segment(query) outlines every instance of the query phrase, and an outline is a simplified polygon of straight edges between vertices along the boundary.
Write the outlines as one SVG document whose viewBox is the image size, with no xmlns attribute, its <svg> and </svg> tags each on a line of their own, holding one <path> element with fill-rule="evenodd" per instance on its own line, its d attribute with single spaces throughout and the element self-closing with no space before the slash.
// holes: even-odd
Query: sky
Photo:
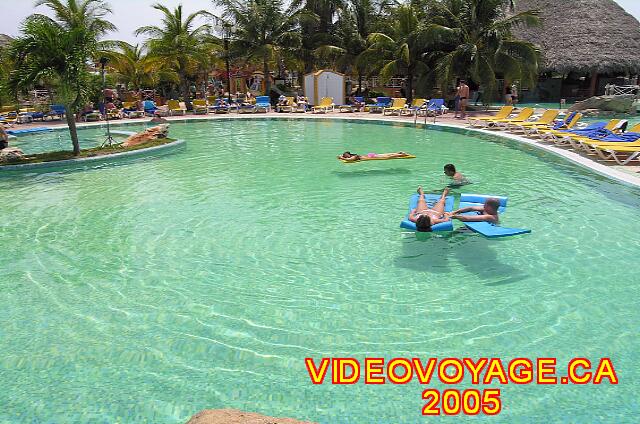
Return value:
<svg viewBox="0 0 640 424">
<path fill-rule="evenodd" d="M 123 40 L 133 44 L 142 43 L 143 39 L 137 39 L 133 34 L 136 28 L 147 25 L 157 24 L 160 14 L 149 6 L 159 1 L 163 4 L 172 8 L 181 3 L 188 14 L 197 10 L 204 9 L 215 12 L 212 0 L 108 0 L 114 12 L 110 19 L 118 28 L 118 33 L 111 35 L 107 38 Z M 46 11 L 46 7 L 39 7 L 34 9 L 32 0 L 0 0 L 0 32 L 13 36 L 18 34 L 22 19 L 35 12 L 41 13 Z M 615 0 L 628 12 L 640 20 L 640 0 Z"/>
<path fill-rule="evenodd" d="M 150 6 L 156 3 L 160 3 L 172 9 L 181 3 L 186 14 L 203 9 L 214 12 L 213 0 L 107 0 L 114 12 L 108 17 L 114 25 L 118 28 L 118 32 L 105 38 L 127 41 L 132 44 L 143 43 L 144 39 L 135 37 L 134 32 L 139 27 L 158 24 L 161 14 Z M 33 13 L 46 13 L 48 9 L 42 6 L 37 8 L 33 8 L 34 0 L 0 0 L 0 32 L 12 36 L 19 34 L 20 23 L 28 16 Z"/>
</svg>

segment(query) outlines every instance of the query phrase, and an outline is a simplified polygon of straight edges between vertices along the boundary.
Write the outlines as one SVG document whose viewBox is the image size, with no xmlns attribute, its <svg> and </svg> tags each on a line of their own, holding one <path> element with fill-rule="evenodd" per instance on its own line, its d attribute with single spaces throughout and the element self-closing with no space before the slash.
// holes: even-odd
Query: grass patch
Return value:
<svg viewBox="0 0 640 424">
<path fill-rule="evenodd" d="M 74 155 L 72 151 L 61 151 L 41 153 L 32 155 L 25 155 L 23 159 L 0 163 L 0 166 L 22 164 L 51 162 L 75 159 L 95 157 L 112 155 L 113 154 L 133 151 L 168 144 L 177 140 L 166 138 L 146 142 L 138 145 L 128 147 L 124 147 L 119 144 L 115 144 L 111 146 L 98 147 L 87 149 L 82 149 L 79 155 Z"/>
</svg>

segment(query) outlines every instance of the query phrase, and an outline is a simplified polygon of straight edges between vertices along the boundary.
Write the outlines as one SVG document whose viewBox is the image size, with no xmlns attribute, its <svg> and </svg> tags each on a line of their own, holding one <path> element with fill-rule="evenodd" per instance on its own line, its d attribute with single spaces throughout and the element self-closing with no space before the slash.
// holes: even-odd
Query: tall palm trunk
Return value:
<svg viewBox="0 0 640 424">
<path fill-rule="evenodd" d="M 409 68 L 407 75 L 407 85 L 406 83 L 407 91 L 406 95 L 407 97 L 407 103 L 410 105 L 413 99 L 412 97 L 413 95 L 413 70 Z"/>
<path fill-rule="evenodd" d="M 183 72 L 180 72 L 179 75 L 181 89 L 185 104 L 187 110 L 192 110 L 193 108 L 191 103 L 189 86 L 189 82 L 186 76 Z"/>
<path fill-rule="evenodd" d="M 65 104 L 65 114 L 70 134 L 72 140 L 73 148 L 73 152 L 76 156 L 80 154 L 80 148 L 78 139 L 76 123 L 75 116 L 72 111 L 70 105 Z"/>
<path fill-rule="evenodd" d="M 268 63 L 265 59 L 263 62 L 263 69 L 265 85 L 265 94 L 266 96 L 270 96 L 271 86 L 271 84 L 269 76 L 269 67 Z"/>
<path fill-rule="evenodd" d="M 360 96 L 362 92 L 362 85 L 363 75 L 360 73 L 358 73 L 358 87 L 357 92 L 358 96 Z"/>
</svg>

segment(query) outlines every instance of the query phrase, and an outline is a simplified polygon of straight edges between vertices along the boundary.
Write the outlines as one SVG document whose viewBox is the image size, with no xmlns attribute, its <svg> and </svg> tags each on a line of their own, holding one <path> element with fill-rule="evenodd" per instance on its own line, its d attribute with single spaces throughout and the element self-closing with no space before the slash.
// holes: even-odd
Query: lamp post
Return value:
<svg viewBox="0 0 640 424">
<path fill-rule="evenodd" d="M 113 144 L 114 140 L 110 132 L 110 128 L 109 115 L 107 111 L 106 104 L 106 98 L 105 93 L 106 89 L 106 85 L 105 66 L 108 62 L 108 58 L 102 56 L 99 61 L 101 65 L 102 86 L 103 94 L 103 101 L 105 113 L 107 128 L 107 137 L 100 147 L 104 147 L 106 145 L 110 146 Z"/>
</svg>

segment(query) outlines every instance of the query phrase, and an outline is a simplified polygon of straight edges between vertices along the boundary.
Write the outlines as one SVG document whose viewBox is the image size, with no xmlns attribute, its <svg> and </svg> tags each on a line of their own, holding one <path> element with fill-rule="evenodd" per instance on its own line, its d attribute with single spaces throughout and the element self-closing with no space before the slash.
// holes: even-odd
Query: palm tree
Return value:
<svg viewBox="0 0 640 424">
<path fill-rule="evenodd" d="M 137 90 L 148 88 L 157 85 L 160 78 L 159 72 L 157 70 L 162 68 L 154 58 L 146 55 L 144 49 L 138 45 L 132 45 L 122 41 L 114 43 L 118 47 L 113 50 L 102 51 L 100 55 L 109 59 L 109 67 L 113 74 L 116 80 L 124 84 L 127 88 Z"/>
<path fill-rule="evenodd" d="M 379 78 L 384 82 L 397 75 L 402 75 L 406 77 L 407 94 L 408 102 L 412 101 L 414 79 L 417 75 L 427 73 L 428 67 L 423 56 L 424 48 L 422 41 L 425 27 L 420 22 L 419 12 L 413 5 L 398 5 L 391 12 L 389 18 L 389 28 L 387 33 L 377 32 L 368 35 L 369 48 L 363 53 L 361 60 L 374 61 L 379 59 L 380 65 Z"/>
<path fill-rule="evenodd" d="M 284 61 L 294 59 L 302 44 L 302 38 L 299 30 L 301 21 L 312 18 L 309 13 L 303 10 L 295 3 L 284 9 L 280 0 L 213 0 L 222 10 L 222 14 L 219 19 L 233 29 L 231 48 L 235 56 L 248 62 L 262 65 L 265 81 L 265 94 L 269 95 L 271 89 L 270 70 L 276 67 Z"/>
<path fill-rule="evenodd" d="M 181 90 L 188 107 L 190 107 L 190 95 L 189 86 L 190 78 L 196 78 L 199 62 L 206 60 L 207 54 L 212 44 L 218 42 L 211 35 L 211 27 L 208 23 L 196 26 L 197 18 L 204 18 L 212 16 L 209 12 L 201 9 L 184 17 L 182 5 L 177 6 L 173 11 L 159 3 L 151 6 L 163 14 L 162 26 L 144 26 L 136 30 L 136 35 L 146 35 L 150 37 L 145 44 L 149 51 L 149 56 L 160 60 L 166 68 L 170 69 L 176 73 L 179 79 Z"/>
<path fill-rule="evenodd" d="M 0 106 L 2 106 L 6 103 L 11 100 L 11 94 L 9 88 L 9 79 L 12 72 L 14 68 L 14 64 L 7 46 L 0 46 Z"/>
<path fill-rule="evenodd" d="M 518 14 L 506 13 L 513 10 L 514 0 L 431 0 L 431 18 L 433 22 L 427 26 L 424 42 L 436 51 L 431 57 L 436 63 L 433 69 L 433 78 L 443 86 L 452 82 L 457 77 L 470 77 L 475 82 L 484 86 L 487 93 L 494 89 L 497 74 L 502 74 L 506 80 L 519 80 L 526 84 L 533 84 L 538 74 L 539 52 L 533 44 L 515 39 L 511 32 L 514 27 L 522 25 L 529 26 L 539 24 L 538 11 L 526 11 Z"/>
<path fill-rule="evenodd" d="M 326 46 L 339 46 L 345 39 L 341 38 L 334 19 L 346 10 L 347 6 L 347 0 L 293 0 L 292 4 L 300 8 L 316 19 L 303 22 L 301 26 L 302 40 L 302 47 L 300 51 L 301 58 L 304 63 L 304 72 L 310 72 L 319 67 L 324 66 L 329 62 L 336 58 L 331 56 L 338 52 L 327 52 L 329 55 L 318 54 L 317 49 Z"/>
<path fill-rule="evenodd" d="M 338 20 L 335 24 L 335 33 L 338 43 L 321 45 L 313 51 L 315 56 L 323 60 L 330 60 L 335 68 L 346 73 L 356 73 L 358 77 L 358 94 L 360 94 L 363 76 L 369 73 L 375 64 L 373 58 L 363 53 L 367 50 L 367 40 L 376 18 L 375 2 L 371 0 L 351 0 L 341 8 Z"/>
<path fill-rule="evenodd" d="M 37 0 L 36 6 L 45 5 L 53 11 L 54 19 L 38 14 L 31 15 L 24 23 L 22 36 L 17 38 L 10 47 L 11 55 L 15 63 L 15 68 L 10 77 L 9 88 L 15 94 L 40 84 L 47 86 L 52 92 L 56 100 L 65 106 L 67 124 L 69 128 L 75 156 L 80 153 L 75 118 L 75 114 L 87 98 L 91 83 L 87 64 L 101 47 L 100 38 L 116 28 L 103 18 L 111 12 L 107 3 L 101 0 Z"/>
</svg>

